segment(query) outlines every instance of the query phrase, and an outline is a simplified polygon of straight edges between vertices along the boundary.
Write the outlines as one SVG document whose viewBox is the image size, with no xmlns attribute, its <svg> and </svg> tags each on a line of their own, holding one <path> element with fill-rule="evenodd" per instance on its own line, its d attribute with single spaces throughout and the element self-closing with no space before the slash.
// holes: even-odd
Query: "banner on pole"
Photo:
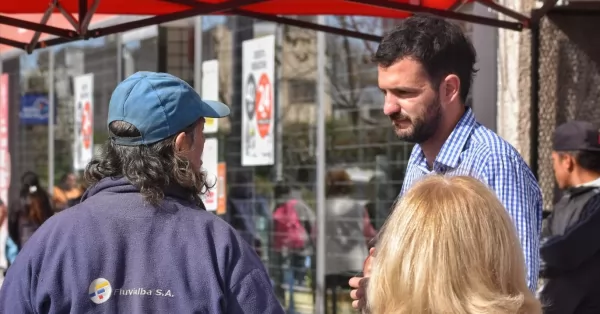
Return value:
<svg viewBox="0 0 600 314">
<path fill-rule="evenodd" d="M 76 170 L 83 170 L 92 159 L 94 152 L 93 137 L 94 133 L 93 129 L 94 107 L 93 101 L 94 83 L 94 78 L 93 74 L 85 74 L 74 78 L 74 98 L 75 102 L 74 107 L 74 124 L 75 137 L 73 155 L 73 168 Z"/>
<path fill-rule="evenodd" d="M 275 54 L 275 35 L 271 35 L 250 40 L 243 41 L 242 62 L 242 143 L 241 162 L 242 166 L 254 166 L 273 165 L 275 160 L 274 137 L 274 88 Z"/>
<path fill-rule="evenodd" d="M 26 93 L 22 96 L 21 96 L 19 116 L 21 125 L 48 125 L 49 115 L 49 99 L 47 93 Z M 56 110 L 55 113 L 55 117 L 54 124 L 56 124 Z"/>
<path fill-rule="evenodd" d="M 219 65 L 218 60 L 210 60 L 202 63 L 202 94 L 201 96 L 203 100 L 208 100 L 219 101 Z M 204 133 L 209 134 L 218 132 L 218 123 L 219 119 L 211 118 L 205 118 Z"/>
</svg>

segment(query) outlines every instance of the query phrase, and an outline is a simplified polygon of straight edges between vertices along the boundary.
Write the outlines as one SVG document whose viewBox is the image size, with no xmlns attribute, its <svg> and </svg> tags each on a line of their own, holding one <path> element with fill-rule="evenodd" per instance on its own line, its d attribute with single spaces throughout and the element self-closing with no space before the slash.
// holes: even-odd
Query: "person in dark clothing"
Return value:
<svg viewBox="0 0 600 314">
<path fill-rule="evenodd" d="M 83 175 L 91 185 L 82 198 L 82 202 L 53 216 L 33 236 L 10 268 L 0 293 L 0 313 L 211 313 L 268 313 L 283 314 L 283 309 L 276 299 L 266 270 L 253 250 L 225 221 L 206 211 L 200 197 L 208 187 L 201 169 L 204 143 L 204 119 L 226 117 L 230 111 L 224 104 L 203 100 L 185 81 L 165 73 L 139 72 L 126 79 L 117 86 L 110 99 L 107 125 L 110 138 L 105 145 L 101 156 L 91 161 Z"/>
<path fill-rule="evenodd" d="M 544 314 L 571 314 L 600 313 L 600 253 L 600 215 L 600 128 L 590 123 L 581 121 L 571 121 L 560 126 L 555 130 L 552 156 L 555 175 L 559 188 L 565 192 L 545 222 L 542 232 L 542 243 L 540 251 L 541 261 L 541 276 L 545 282 L 540 291 L 540 297 L 545 307 Z"/>
<path fill-rule="evenodd" d="M 10 237 L 17 246 L 18 250 L 22 249 L 24 245 L 42 224 L 53 215 L 50 198 L 45 189 L 41 187 L 38 175 L 33 172 L 25 172 L 21 178 L 21 186 L 19 194 L 19 201 L 11 203 L 9 210 L 8 229 Z"/>
</svg>

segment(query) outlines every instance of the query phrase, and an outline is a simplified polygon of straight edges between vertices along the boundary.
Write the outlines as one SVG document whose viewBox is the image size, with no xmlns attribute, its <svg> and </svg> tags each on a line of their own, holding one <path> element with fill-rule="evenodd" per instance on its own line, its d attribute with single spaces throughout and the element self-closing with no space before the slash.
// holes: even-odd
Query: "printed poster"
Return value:
<svg viewBox="0 0 600 314">
<path fill-rule="evenodd" d="M 93 128 L 94 106 L 93 102 L 94 82 L 93 74 L 85 74 L 74 78 L 74 98 L 75 102 L 74 107 L 74 135 L 75 133 L 73 156 L 73 168 L 76 170 L 84 170 L 87 165 L 92 159 L 94 152 L 93 133 Z"/>
<path fill-rule="evenodd" d="M 20 109 L 19 116 L 21 125 L 48 125 L 50 104 L 47 93 L 25 93 L 21 98 L 20 105 Z M 55 120 L 54 120 L 56 125 L 56 118 Z"/>
<path fill-rule="evenodd" d="M 210 60 L 202 63 L 202 93 L 201 98 L 204 100 L 208 100 L 219 101 L 219 75 L 218 60 Z M 206 118 L 204 128 L 204 133 L 209 134 L 218 132 L 218 119 L 212 118 Z"/>
<path fill-rule="evenodd" d="M 270 35 L 265 37 L 249 40 L 243 42 L 242 61 L 242 143 L 241 162 L 242 166 L 252 166 L 273 165 L 275 160 L 274 139 L 274 91 L 273 86 L 275 70 L 275 35 Z"/>
<path fill-rule="evenodd" d="M 218 178 L 218 140 L 215 138 L 206 138 L 202 157 L 203 165 L 203 169 L 206 173 L 206 180 L 209 186 L 215 186 L 208 190 L 203 196 L 203 201 L 207 210 L 212 211 L 216 211 L 218 208 L 218 195 L 219 191 Z"/>
</svg>

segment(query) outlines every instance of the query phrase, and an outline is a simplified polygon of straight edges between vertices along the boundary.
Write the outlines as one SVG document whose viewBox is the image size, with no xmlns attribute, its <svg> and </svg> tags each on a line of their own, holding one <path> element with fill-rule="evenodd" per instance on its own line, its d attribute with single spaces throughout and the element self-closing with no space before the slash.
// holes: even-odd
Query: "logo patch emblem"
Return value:
<svg viewBox="0 0 600 314">
<path fill-rule="evenodd" d="M 92 302 L 96 304 L 101 304 L 107 301 L 111 297 L 112 293 L 112 288 L 108 280 L 102 278 L 98 278 L 93 280 L 89 287 L 89 296 Z"/>
</svg>

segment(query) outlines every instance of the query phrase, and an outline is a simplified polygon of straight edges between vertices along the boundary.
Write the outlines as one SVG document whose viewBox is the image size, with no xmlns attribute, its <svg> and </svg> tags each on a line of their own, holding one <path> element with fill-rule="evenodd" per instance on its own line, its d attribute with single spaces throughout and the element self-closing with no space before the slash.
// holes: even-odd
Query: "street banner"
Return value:
<svg viewBox="0 0 600 314">
<path fill-rule="evenodd" d="M 94 154 L 93 135 L 94 106 L 93 102 L 94 82 L 94 78 L 93 74 L 85 74 L 74 78 L 74 98 L 75 102 L 74 107 L 74 132 L 75 136 L 73 154 L 73 166 L 74 170 L 84 170 L 88 163 L 91 161 Z"/>
<path fill-rule="evenodd" d="M 242 49 L 242 114 L 242 143 L 241 162 L 242 166 L 256 166 L 273 165 L 275 160 L 274 137 L 274 118 L 275 114 L 274 105 L 275 43 L 275 35 L 271 35 L 263 37 L 244 41 Z"/>
</svg>

